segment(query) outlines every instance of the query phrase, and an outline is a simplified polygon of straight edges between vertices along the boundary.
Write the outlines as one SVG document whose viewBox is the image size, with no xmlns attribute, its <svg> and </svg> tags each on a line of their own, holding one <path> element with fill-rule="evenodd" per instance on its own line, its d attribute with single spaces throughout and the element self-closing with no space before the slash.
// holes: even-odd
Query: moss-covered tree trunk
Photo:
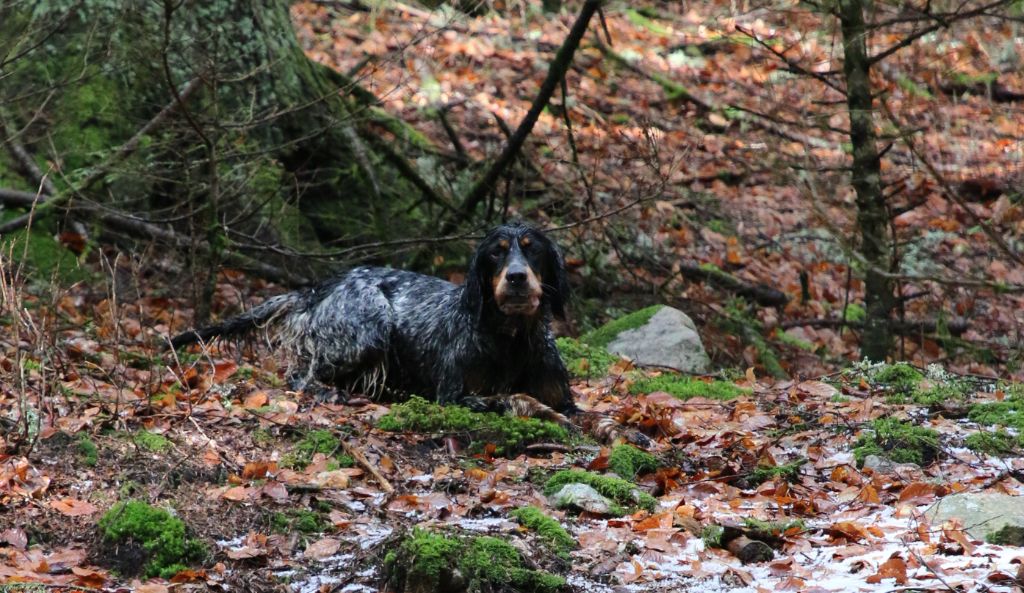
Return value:
<svg viewBox="0 0 1024 593">
<path fill-rule="evenodd" d="M 861 342 L 861 356 L 874 361 L 885 361 L 892 344 L 892 333 L 889 325 L 891 312 L 894 306 L 893 282 L 886 274 L 890 269 L 891 239 L 889 233 L 889 215 L 882 189 L 880 162 L 875 129 L 873 100 L 870 81 L 870 64 L 866 47 L 867 28 L 865 24 L 863 0 L 839 0 L 838 7 L 843 37 L 844 63 L 853 160 L 852 165 L 852 184 L 856 192 L 857 222 L 860 234 L 860 251 L 866 265 L 865 276 L 866 320 Z"/>
<path fill-rule="evenodd" d="M 51 176 L 63 188 L 108 162 L 109 156 L 167 104 L 175 102 L 188 82 L 199 80 L 199 89 L 179 104 L 172 117 L 84 193 L 82 197 L 193 236 L 195 260 L 212 269 L 219 261 L 218 253 L 241 251 L 291 267 L 297 259 L 280 255 L 289 248 L 304 252 L 367 239 L 385 239 L 422 214 L 410 204 L 416 196 L 399 174 L 362 139 L 366 125 L 354 117 L 344 78 L 305 57 L 291 24 L 288 3 L 283 0 L 126 0 L 50 0 L 14 6 L 0 25 L 6 55 L 24 55 L 4 65 L 5 84 L 0 87 L 0 103 L 13 129 L 44 169 L 49 162 L 57 165 Z"/>
</svg>

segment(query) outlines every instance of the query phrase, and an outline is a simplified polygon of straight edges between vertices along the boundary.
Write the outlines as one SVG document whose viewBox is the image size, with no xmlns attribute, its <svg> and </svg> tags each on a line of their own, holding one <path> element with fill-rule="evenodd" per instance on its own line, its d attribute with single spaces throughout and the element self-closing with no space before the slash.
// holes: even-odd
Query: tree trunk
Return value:
<svg viewBox="0 0 1024 593">
<path fill-rule="evenodd" d="M 852 183 L 856 193 L 857 221 L 860 233 L 860 251 L 866 264 L 865 277 L 865 293 L 866 317 L 861 342 L 862 357 L 875 361 L 884 361 L 890 352 L 892 339 L 889 323 L 890 314 L 894 306 L 893 282 L 885 273 L 891 270 L 890 259 L 891 239 L 889 233 L 889 215 L 882 189 L 879 154 L 874 122 L 873 101 L 870 80 L 870 65 L 866 48 L 866 31 L 863 0 L 839 0 L 839 15 L 843 37 L 844 65 L 850 126 L 850 138 L 853 152 Z"/>
</svg>

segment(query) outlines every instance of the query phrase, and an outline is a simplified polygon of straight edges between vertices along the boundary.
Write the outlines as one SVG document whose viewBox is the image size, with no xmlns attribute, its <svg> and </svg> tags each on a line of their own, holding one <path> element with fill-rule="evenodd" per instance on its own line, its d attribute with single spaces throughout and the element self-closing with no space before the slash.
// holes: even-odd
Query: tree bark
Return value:
<svg viewBox="0 0 1024 593">
<path fill-rule="evenodd" d="M 880 163 L 874 120 L 874 111 L 870 80 L 870 62 L 866 47 L 867 28 L 865 24 L 863 0 L 839 0 L 838 6 L 843 38 L 844 64 L 852 150 L 852 184 L 856 192 L 857 222 L 860 233 L 860 250 L 867 266 L 865 273 L 865 293 L 866 315 L 861 344 L 861 357 L 875 361 L 884 361 L 889 354 L 892 344 L 892 333 L 889 326 L 890 314 L 895 304 L 892 280 L 883 273 L 891 270 L 890 258 L 891 242 L 889 231 L 889 215 L 882 189 Z"/>
</svg>

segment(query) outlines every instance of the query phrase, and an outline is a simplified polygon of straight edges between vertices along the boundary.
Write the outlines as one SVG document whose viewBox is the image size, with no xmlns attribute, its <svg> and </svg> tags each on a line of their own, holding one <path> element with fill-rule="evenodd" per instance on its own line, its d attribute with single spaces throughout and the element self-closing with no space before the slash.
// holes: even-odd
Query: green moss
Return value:
<svg viewBox="0 0 1024 593">
<path fill-rule="evenodd" d="M 769 536 L 780 536 L 793 529 L 797 529 L 802 530 L 806 529 L 806 523 L 801 519 L 794 519 L 783 521 L 766 521 L 748 517 L 743 519 L 743 525 L 749 530 Z"/>
<path fill-rule="evenodd" d="M 283 512 L 278 511 L 271 514 L 270 519 L 270 526 L 272 532 L 279 533 L 286 533 L 289 531 L 291 523 L 290 518 Z"/>
<path fill-rule="evenodd" d="M 876 371 L 870 376 L 870 380 L 874 383 L 884 385 L 895 391 L 904 392 L 913 392 L 924 378 L 921 372 L 912 366 L 904 362 L 899 362 L 889 365 L 884 365 Z"/>
<path fill-rule="evenodd" d="M 558 492 L 565 484 L 580 483 L 590 486 L 603 496 L 628 509 L 642 509 L 652 512 L 656 508 L 657 502 L 652 496 L 639 490 L 636 485 L 624 479 L 607 476 L 602 476 L 588 471 L 572 469 L 556 472 L 546 483 L 544 489 L 546 495 L 551 496 Z"/>
<path fill-rule="evenodd" d="M 850 303 L 845 306 L 844 318 L 847 322 L 860 323 L 866 319 L 866 311 L 863 306 L 857 303 Z"/>
<path fill-rule="evenodd" d="M 303 533 L 317 533 L 326 531 L 329 526 L 319 514 L 308 510 L 299 509 L 293 512 L 293 519 L 291 523 L 292 528 Z"/>
<path fill-rule="evenodd" d="M 552 574 L 525 568 L 518 551 L 510 544 L 494 537 L 482 536 L 471 540 L 459 564 L 462 573 L 467 578 L 469 591 L 489 591 L 494 589 L 495 585 L 502 586 L 510 585 L 513 590 L 539 592 L 557 591 L 565 585 L 564 579 Z"/>
<path fill-rule="evenodd" d="M 878 455 L 899 463 L 912 463 L 924 466 L 934 461 L 939 451 L 939 435 L 936 431 L 897 420 L 893 418 L 881 418 L 872 422 L 870 426 L 856 441 L 853 450 L 858 467 L 862 466 L 866 457 L 870 455 Z"/>
<path fill-rule="evenodd" d="M 416 580 L 426 585 L 418 589 L 423 591 L 438 590 L 443 576 L 453 565 L 458 553 L 463 547 L 463 543 L 459 540 L 416 528 L 411 535 L 402 542 L 392 569 L 401 575 L 399 586 L 403 587 L 406 580 Z"/>
<path fill-rule="evenodd" d="M 162 435 L 151 432 L 145 430 L 141 430 L 134 434 L 132 438 L 133 442 L 140 448 L 153 452 L 159 453 L 170 449 L 172 445 L 171 441 Z"/>
<path fill-rule="evenodd" d="M 751 394 L 750 390 L 741 388 L 730 382 L 722 381 L 705 381 L 673 373 L 664 373 L 655 377 L 641 377 L 630 386 L 630 392 L 646 394 L 657 392 L 665 392 L 683 400 L 695 397 L 701 397 L 719 400 L 730 400 L 742 395 Z"/>
<path fill-rule="evenodd" d="M 671 31 L 661 24 L 656 22 L 638 10 L 632 9 L 627 9 L 626 12 L 627 19 L 636 26 L 646 29 L 655 35 L 664 36 L 670 35 Z"/>
<path fill-rule="evenodd" d="M 496 538 L 487 536 L 464 538 L 439 534 L 416 528 L 401 544 L 397 551 L 388 554 L 385 559 L 385 567 L 388 574 L 389 588 L 401 593 L 451 590 L 456 567 L 465 583 L 465 588 L 472 593 L 507 589 L 539 593 L 555 592 L 565 586 L 565 580 L 556 575 L 526 568 L 518 551 L 511 544 Z"/>
<path fill-rule="evenodd" d="M 80 265 L 77 257 L 54 238 L 54 232 L 47 230 L 50 225 L 37 221 L 31 230 L 22 229 L 0 239 L 0 249 L 5 255 L 12 254 L 16 261 L 23 262 L 26 266 L 25 270 L 31 279 L 37 282 L 47 282 L 54 279 L 63 286 L 91 279 L 92 275 L 88 268 Z M 8 219 L 14 216 L 14 211 L 0 211 L 3 215 L 0 219 Z"/>
<path fill-rule="evenodd" d="M 995 425 L 1013 428 L 1019 431 L 1024 431 L 1024 398 L 1018 397 L 1011 397 L 999 402 L 989 402 L 977 404 L 971 407 L 968 416 L 971 420 L 983 425 Z"/>
<path fill-rule="evenodd" d="M 562 338 L 556 339 L 556 345 L 569 373 L 575 377 L 587 379 L 601 378 L 607 376 L 610 366 L 621 359 L 617 356 L 609 353 L 602 347 L 592 346 L 571 338 Z"/>
<path fill-rule="evenodd" d="M 102 516 L 98 524 L 102 538 L 109 544 L 117 546 L 135 544 L 145 551 L 146 559 L 140 572 L 148 577 L 159 576 L 168 579 L 187 567 L 188 564 L 202 560 L 207 552 L 201 541 L 186 537 L 186 527 L 182 520 L 173 516 L 166 510 L 153 507 L 140 501 L 120 501 Z"/>
<path fill-rule="evenodd" d="M 755 486 L 767 481 L 780 477 L 789 482 L 794 483 L 798 481 L 800 473 L 800 468 L 807 463 L 808 459 L 799 459 L 793 462 L 779 466 L 769 467 L 757 467 L 751 474 L 748 481 L 751 482 L 751 486 Z"/>
<path fill-rule="evenodd" d="M 805 340 L 796 337 L 786 331 L 776 328 L 774 335 L 775 339 L 783 344 L 809 352 L 813 352 L 817 349 L 814 344 Z"/>
<path fill-rule="evenodd" d="M 917 404 L 931 407 L 934 406 L 939 406 L 947 402 L 964 401 L 967 397 L 971 390 L 970 386 L 960 382 L 954 381 L 944 382 L 924 390 L 916 389 L 911 396 L 911 400 Z"/>
<path fill-rule="evenodd" d="M 724 528 L 721 526 L 712 524 L 704 527 L 701 534 L 701 537 L 706 547 L 711 548 L 722 548 L 722 538 L 724 534 Z"/>
<path fill-rule="evenodd" d="M 993 432 L 985 431 L 981 431 L 973 433 L 966 437 L 964 444 L 968 448 L 976 452 L 988 454 L 994 456 L 1007 456 L 1015 453 L 1018 447 L 1021 443 L 1021 438 L 1014 436 L 1003 430 L 998 430 Z"/>
<path fill-rule="evenodd" d="M 1024 546 L 1024 526 L 1012 525 L 1007 524 L 998 530 L 988 534 L 985 539 L 990 544 L 1006 546 Z"/>
<path fill-rule="evenodd" d="M 522 418 L 492 413 L 479 413 L 460 406 L 443 406 L 414 396 L 406 402 L 392 406 L 390 412 L 378 420 L 377 428 L 388 431 L 404 431 L 471 435 L 474 444 L 494 443 L 497 454 L 505 454 L 519 449 L 526 444 L 541 441 L 565 442 L 570 437 L 564 428 L 553 423 L 532 418 Z"/>
<path fill-rule="evenodd" d="M 517 520 L 521 525 L 536 533 L 539 537 L 549 548 L 557 553 L 561 558 L 568 558 L 568 552 L 576 547 L 576 541 L 561 525 L 558 521 L 546 515 L 538 508 L 534 506 L 525 506 L 512 511 L 508 514 Z"/>
<path fill-rule="evenodd" d="M 994 72 L 988 72 L 986 73 L 976 74 L 956 73 L 954 76 L 954 80 L 957 85 L 965 86 L 986 85 L 990 85 L 996 81 L 998 77 L 998 73 Z"/>
<path fill-rule="evenodd" d="M 98 449 L 94 442 L 89 437 L 86 433 L 79 433 L 77 440 L 78 455 L 84 465 L 91 466 L 95 466 L 98 462 Z"/>
<path fill-rule="evenodd" d="M 630 480 L 634 479 L 638 475 L 653 472 L 658 468 L 658 460 L 652 455 L 634 446 L 626 444 L 622 444 L 613 447 L 608 459 L 608 465 L 611 470 L 621 477 Z"/>
<path fill-rule="evenodd" d="M 616 338 L 622 332 L 644 326 L 664 305 L 653 305 L 611 321 L 601 327 L 587 333 L 580 337 L 579 342 L 595 347 L 604 348 Z"/>
<path fill-rule="evenodd" d="M 340 440 L 329 430 L 314 430 L 308 432 L 289 452 L 283 456 L 279 465 L 284 468 L 297 469 L 304 469 L 312 460 L 315 454 L 320 453 L 326 456 L 330 456 L 337 452 L 341 446 Z"/>
</svg>

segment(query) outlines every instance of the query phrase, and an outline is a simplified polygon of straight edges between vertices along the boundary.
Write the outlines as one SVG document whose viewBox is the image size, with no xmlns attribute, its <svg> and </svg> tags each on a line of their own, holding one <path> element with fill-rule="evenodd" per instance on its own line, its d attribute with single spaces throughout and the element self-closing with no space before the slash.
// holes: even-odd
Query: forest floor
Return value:
<svg viewBox="0 0 1024 593">
<path fill-rule="evenodd" d="M 654 437 L 653 460 L 548 427 L 479 418 L 448 425 L 439 409 L 433 426 L 382 427 L 394 407 L 363 399 L 327 405 L 284 388 L 280 358 L 260 348 L 171 355 L 158 349 L 167 335 L 191 324 L 191 306 L 157 274 L 126 275 L 87 263 L 92 281 L 60 288 L 39 279 L 4 277 L 0 349 L 0 591 L 82 590 L 411 591 L 438 577 L 408 557 L 432 552 L 485 590 L 500 590 L 519 574 L 519 589 L 556 590 L 545 571 L 580 591 L 1020 591 L 1024 553 L 1019 545 L 989 543 L 961 523 L 928 514 L 934 502 L 964 493 L 1022 494 L 1024 395 L 1015 380 L 1021 293 L 1002 289 L 1024 283 L 1024 269 L 990 245 L 975 218 L 991 221 L 1016 246 L 1024 216 L 1008 189 L 1021 179 L 1020 142 L 1024 113 L 977 93 L 945 94 L 955 73 L 977 77 L 993 71 L 1004 29 L 956 30 L 896 55 L 883 72 L 894 111 L 908 128 L 925 129 L 920 147 L 944 175 L 940 182 L 915 165 L 906 145 L 894 145 L 892 173 L 915 206 L 897 218 L 908 274 L 932 279 L 905 282 L 907 319 L 967 322 L 960 336 L 925 332 L 900 344 L 912 366 L 852 366 L 857 336 L 835 324 L 845 310 L 852 320 L 863 289 L 849 274 L 853 198 L 830 168 L 845 163 L 844 138 L 806 122 L 843 123 L 830 90 L 785 72 L 741 36 L 745 30 L 827 70 L 836 49 L 834 36 L 793 37 L 807 14 L 755 11 L 716 19 L 716 6 L 680 5 L 652 15 L 625 8 L 607 9 L 605 22 L 618 63 L 589 36 L 570 77 L 568 108 L 577 160 L 558 105 L 544 113 L 520 164 L 529 173 L 517 215 L 541 221 L 566 212 L 592 221 L 560 232 L 585 308 L 610 298 L 592 288 L 615 279 L 614 302 L 636 294 L 682 306 L 699 318 L 715 362 L 741 371 L 692 380 L 616 363 L 572 380 L 577 402 Z M 435 113 L 443 105 L 469 159 L 493 155 L 503 140 L 495 115 L 515 127 L 572 18 L 512 12 L 475 18 L 403 6 L 357 12 L 309 1 L 293 7 L 297 28 L 312 58 L 345 71 L 359 66 L 360 83 L 449 154 L 456 152 Z M 613 471 L 630 482 L 616 512 L 555 507 L 550 480 L 570 468 L 607 478 Z M 117 501 L 145 501 L 173 515 L 144 515 L 162 525 L 183 563 L 152 579 L 143 529 L 125 540 L 102 527 L 130 514 Z M 752 307 L 680 274 L 679 261 L 716 266 L 748 282 L 778 287 L 793 298 L 785 308 Z M 276 288 L 226 271 L 216 293 L 214 311 L 228 312 Z M 468 560 L 487 535 L 509 544 L 520 565 L 492 570 Z M 715 317 L 758 328 L 790 379 L 772 379 L 763 370 L 769 349 L 743 342 Z M 565 540 L 512 513 L 533 505 L 568 530 Z M 941 183 L 977 190 L 966 211 L 942 197 Z M 190 558 L 188 539 L 175 539 L 175 516 L 204 547 Z M 415 539 L 414 526 L 445 537 L 460 549 Z M 1019 71 L 1000 74 L 1000 84 L 1024 89 Z M 807 299 L 801 299 L 801 273 L 807 274 Z M 465 177 L 435 180 L 458 187 Z"/>
</svg>

